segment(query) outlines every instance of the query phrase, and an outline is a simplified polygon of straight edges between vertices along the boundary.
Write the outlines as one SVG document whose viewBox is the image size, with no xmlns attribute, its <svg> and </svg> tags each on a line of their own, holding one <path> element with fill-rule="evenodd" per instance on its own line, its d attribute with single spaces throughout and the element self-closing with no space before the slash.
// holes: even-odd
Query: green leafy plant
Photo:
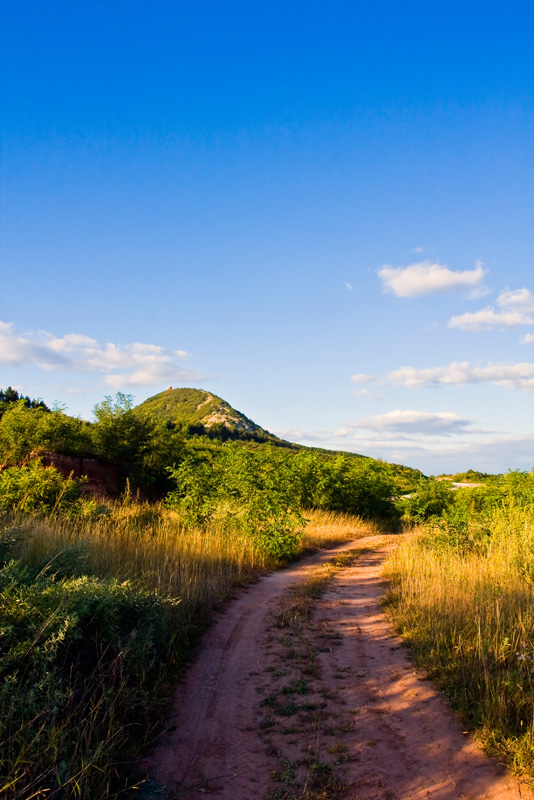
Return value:
<svg viewBox="0 0 534 800">
<path fill-rule="evenodd" d="M 217 519 L 228 527 L 244 532 L 266 552 L 280 559 L 290 558 L 294 552 L 305 521 L 300 513 L 297 494 L 294 490 L 296 476 L 292 462 L 279 456 L 269 447 L 256 451 L 245 450 L 233 445 L 226 445 L 217 458 L 207 461 L 196 461 L 191 457 L 185 459 L 177 469 L 171 470 L 171 474 L 176 484 L 176 489 L 168 494 L 166 503 L 180 512 L 185 523 L 189 525 L 206 522 L 210 519 Z"/>
<path fill-rule="evenodd" d="M 53 467 L 44 468 L 38 461 L 32 461 L 27 466 L 19 467 L 11 467 L 0 472 L 0 510 L 6 511 L 10 510 L 43 514 L 62 511 L 75 512 L 81 510 L 80 499 L 80 489 L 81 481 L 70 478 L 66 478 Z"/>
<path fill-rule="evenodd" d="M 107 796 L 109 789 L 109 773 L 103 782 L 98 780 L 112 753 L 126 746 L 129 738 L 128 725 L 133 726 L 142 707 L 149 682 L 164 648 L 166 634 L 165 607 L 170 603 L 127 582 L 86 576 L 59 578 L 53 569 L 34 576 L 32 570 L 12 560 L 0 570 L 0 600 L 1 618 L 0 701 L 3 711 L 0 727 L 0 775 L 4 765 L 9 765 L 10 797 L 43 796 L 51 795 L 66 798 L 85 796 Z M 122 730 L 110 728 L 110 714 L 122 717 Z"/>
</svg>

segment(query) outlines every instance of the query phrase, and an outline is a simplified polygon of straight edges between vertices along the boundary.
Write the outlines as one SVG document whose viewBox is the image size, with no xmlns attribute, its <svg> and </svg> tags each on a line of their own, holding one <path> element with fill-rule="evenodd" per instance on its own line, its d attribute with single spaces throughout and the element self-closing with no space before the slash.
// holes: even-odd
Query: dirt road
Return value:
<svg viewBox="0 0 534 800">
<path fill-rule="evenodd" d="M 520 800 L 534 797 L 501 767 L 478 750 L 431 684 L 416 673 L 405 650 L 379 607 L 384 588 L 380 567 L 391 540 L 371 535 L 332 551 L 324 551 L 286 570 L 274 573 L 245 591 L 230 606 L 206 636 L 197 659 L 176 694 L 167 736 L 146 764 L 151 778 L 146 798 L 192 798 L 207 794 L 222 800 L 258 800 L 282 798 L 345 798 L 349 800 Z M 350 547 L 367 548 L 351 565 L 337 572 L 325 594 L 313 603 L 314 614 L 303 613 L 302 598 L 295 600 L 295 587 L 304 586 L 320 565 Z"/>
</svg>

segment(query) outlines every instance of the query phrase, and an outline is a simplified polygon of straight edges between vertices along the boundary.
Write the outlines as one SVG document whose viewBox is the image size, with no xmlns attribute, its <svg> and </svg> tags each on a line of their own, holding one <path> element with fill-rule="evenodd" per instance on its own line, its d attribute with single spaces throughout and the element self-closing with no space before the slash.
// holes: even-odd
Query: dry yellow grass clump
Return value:
<svg viewBox="0 0 534 800">
<path fill-rule="evenodd" d="M 332 546 L 368 535 L 380 532 L 377 524 L 346 513 L 317 510 L 310 510 L 303 513 L 307 523 L 301 543 L 301 548 L 308 549 L 317 549 Z"/>
<path fill-rule="evenodd" d="M 277 567 L 278 562 L 264 552 L 248 537 L 215 522 L 194 528 L 183 526 L 177 512 L 159 506 L 132 503 L 110 506 L 106 515 L 72 520 L 66 518 L 46 519 L 12 516 L 8 527 L 17 534 L 16 557 L 29 564 L 38 564 L 64 549 L 77 545 L 88 569 L 95 574 L 138 581 L 145 587 L 183 600 L 207 598 L 211 600 L 225 592 L 230 584 L 261 571 Z M 358 538 L 374 530 L 373 525 L 349 514 L 311 510 L 305 513 L 306 523 L 297 554 Z"/>
<path fill-rule="evenodd" d="M 534 551 L 534 510 L 511 502 L 496 510 L 483 528 L 474 531 L 462 541 L 447 541 L 442 532 L 422 527 L 404 536 L 402 543 L 390 556 L 386 565 L 386 573 L 392 581 L 388 607 L 395 623 L 411 645 L 416 658 L 447 693 L 481 741 L 489 750 L 503 758 L 518 772 L 534 775 Z"/>
</svg>

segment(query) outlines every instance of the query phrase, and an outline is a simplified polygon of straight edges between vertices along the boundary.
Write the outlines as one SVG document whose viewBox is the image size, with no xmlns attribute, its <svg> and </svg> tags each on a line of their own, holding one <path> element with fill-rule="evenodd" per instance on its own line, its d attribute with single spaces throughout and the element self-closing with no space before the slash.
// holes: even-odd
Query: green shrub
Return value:
<svg viewBox="0 0 534 800">
<path fill-rule="evenodd" d="M 393 521 L 397 520 L 398 514 L 393 498 L 395 487 L 390 467 L 384 463 L 361 458 L 356 460 L 343 456 L 339 456 L 321 465 L 314 501 L 315 507 L 336 511 L 341 511 L 367 518 L 380 518 Z"/>
<path fill-rule="evenodd" d="M 200 460 L 188 455 L 179 466 L 168 470 L 172 480 L 177 487 L 167 494 L 166 501 L 167 507 L 176 509 L 187 526 L 192 526 L 205 523 L 213 516 L 218 502 L 225 493 L 224 476 L 221 460 Z"/>
<path fill-rule="evenodd" d="M 12 466 L 21 464 L 27 459 L 32 451 L 47 450 L 76 456 L 92 454 L 92 447 L 89 424 L 75 417 L 71 417 L 59 409 L 50 412 L 44 407 L 28 407 L 23 399 L 9 404 L 0 419 L 0 458 L 3 464 Z"/>
<path fill-rule="evenodd" d="M 399 507 L 404 513 L 404 520 L 419 522 L 440 516 L 454 504 L 455 494 L 448 480 L 440 481 L 433 478 L 427 478 L 419 481 L 416 486 L 415 490 L 409 498 L 403 499 L 399 502 Z"/>
<path fill-rule="evenodd" d="M 98 796 L 106 796 L 109 786 L 98 786 L 99 771 L 113 762 L 114 754 L 126 747 L 130 728 L 141 721 L 148 682 L 163 652 L 168 631 L 164 609 L 169 603 L 126 582 L 87 576 L 60 578 L 53 572 L 35 577 L 33 570 L 12 561 L 0 569 L 1 650 L 0 667 L 0 701 L 3 711 L 0 723 L 0 775 L 11 782 L 11 796 L 17 796 L 17 787 L 35 792 L 32 796 L 55 796 L 63 798 L 89 796 L 85 790 L 101 789 Z M 113 721 L 114 715 L 122 718 L 120 732 Z"/>
<path fill-rule="evenodd" d="M 81 511 L 80 496 L 80 487 L 81 481 L 71 478 L 66 478 L 53 467 L 44 468 L 38 461 L 32 461 L 27 466 L 19 467 L 11 467 L 0 472 L 0 511 L 6 511 L 11 510 L 29 513 L 51 513 L 59 511 L 67 511 L 74 513 Z"/>
<path fill-rule="evenodd" d="M 300 513 L 299 499 L 295 491 L 295 486 L 297 479 L 294 460 L 282 457 L 270 446 L 266 446 L 260 451 L 253 452 L 239 449 L 234 446 L 229 446 L 223 466 L 226 479 L 226 491 L 234 503 L 234 517 L 240 526 L 266 553 L 282 560 L 290 559 L 295 553 L 304 525 L 304 520 Z"/>
<path fill-rule="evenodd" d="M 155 420 L 133 409 L 132 397 L 118 392 L 115 399 L 108 396 L 92 410 L 96 421 L 91 429 L 91 433 L 95 454 L 100 458 L 118 465 L 124 485 L 128 479 L 134 488 L 148 488 L 159 481 L 166 489 L 167 468 L 175 465 L 181 461 L 184 451 L 184 433 L 171 423 L 166 423 L 162 420 Z"/>
<path fill-rule="evenodd" d="M 277 453 L 268 445 L 257 451 L 246 450 L 231 444 L 222 448 L 218 456 L 208 461 L 186 458 L 178 468 L 170 471 L 177 488 L 166 497 L 167 506 L 178 510 L 184 522 L 188 525 L 203 523 L 215 518 L 228 527 L 244 532 L 267 553 L 281 559 L 288 559 L 294 554 L 304 525 L 304 520 L 300 513 L 298 494 L 295 490 L 296 476 L 293 461 Z"/>
</svg>

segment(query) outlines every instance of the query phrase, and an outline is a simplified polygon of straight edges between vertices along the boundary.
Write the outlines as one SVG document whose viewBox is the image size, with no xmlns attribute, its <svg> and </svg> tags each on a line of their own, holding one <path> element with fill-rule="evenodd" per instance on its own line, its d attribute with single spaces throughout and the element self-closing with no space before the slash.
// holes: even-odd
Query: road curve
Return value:
<svg viewBox="0 0 534 800">
<path fill-rule="evenodd" d="M 421 679 L 379 605 L 384 589 L 380 568 L 388 546 L 383 537 L 369 536 L 331 550 L 322 551 L 288 568 L 270 575 L 242 592 L 204 637 L 199 653 L 175 695 L 166 735 L 144 765 L 149 777 L 145 798 L 193 798 L 207 793 L 221 800 L 262 800 L 273 787 L 272 776 L 278 765 L 279 747 L 288 747 L 288 737 L 270 731 L 268 746 L 261 729 L 260 701 L 269 691 L 280 646 L 271 626 L 274 613 L 288 591 L 341 550 L 356 547 L 370 548 L 351 566 L 341 571 L 333 580 L 327 594 L 316 604 L 315 630 L 337 635 L 336 646 L 317 649 L 319 672 L 312 688 L 318 697 L 326 698 L 324 715 L 337 720 L 351 712 L 351 724 L 343 726 L 343 738 L 326 728 L 314 746 L 325 754 L 342 748 L 346 756 L 342 771 L 343 797 L 353 800 L 534 800 L 532 793 L 518 784 L 502 766 L 485 756 L 462 730 L 461 725 L 429 681 Z M 308 744 L 293 741 L 295 751 Z"/>
</svg>

